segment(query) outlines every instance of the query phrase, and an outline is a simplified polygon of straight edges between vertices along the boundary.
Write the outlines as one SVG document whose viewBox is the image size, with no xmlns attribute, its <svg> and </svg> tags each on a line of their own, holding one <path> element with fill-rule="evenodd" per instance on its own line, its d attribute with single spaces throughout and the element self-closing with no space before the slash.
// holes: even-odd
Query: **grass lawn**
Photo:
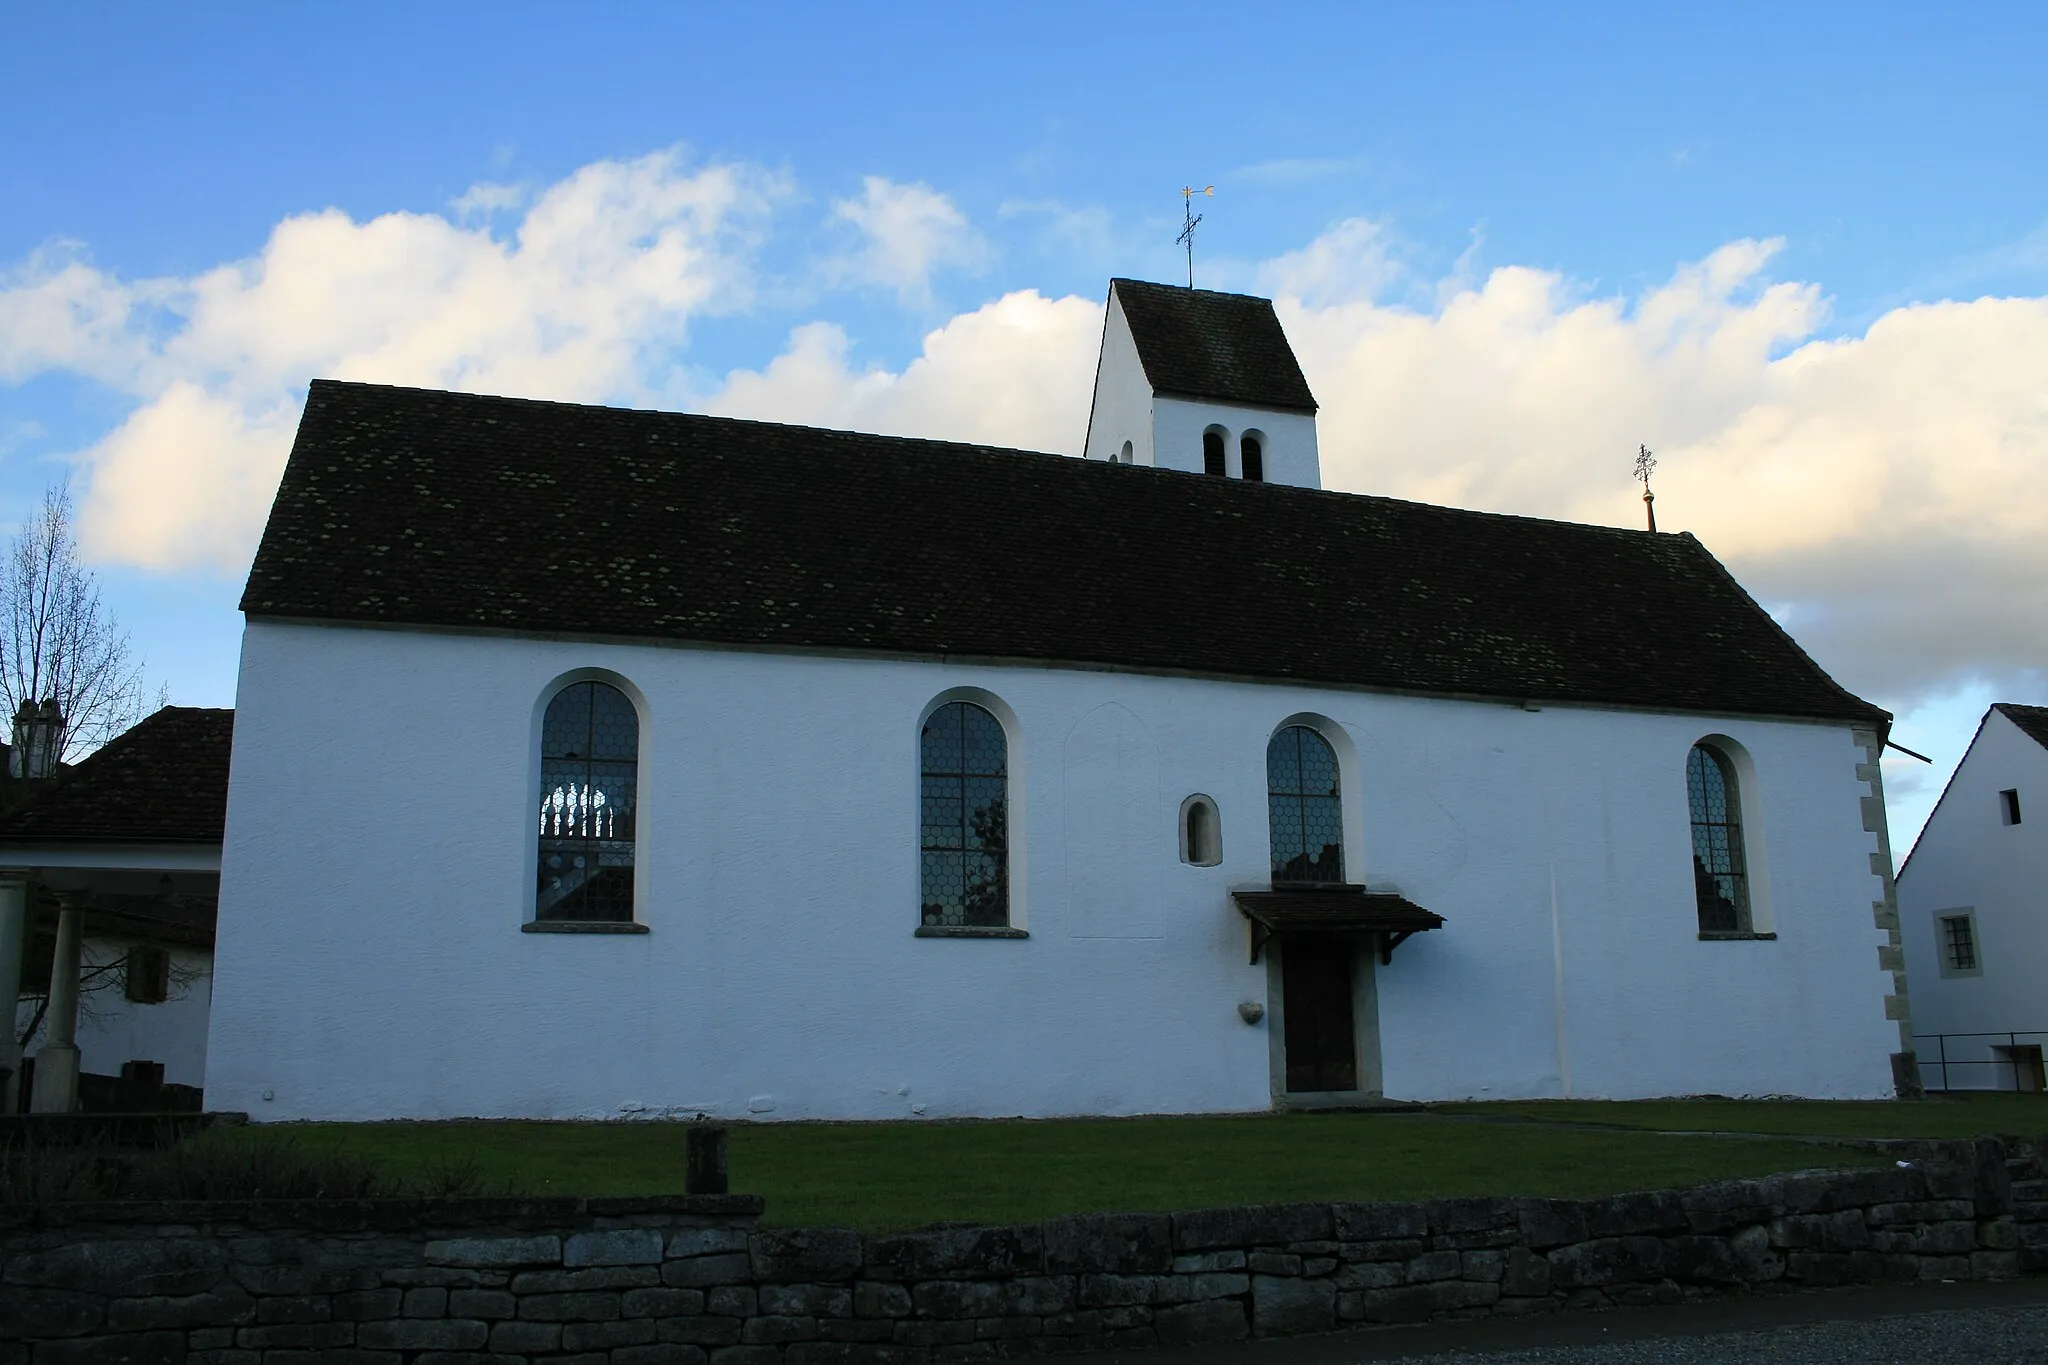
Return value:
<svg viewBox="0 0 2048 1365">
<path fill-rule="evenodd" d="M 1591 1132 L 1533 1124 L 1482 1124 L 1424 1114 L 1378 1113 L 1001 1122 L 736 1125 L 729 1130 L 731 1188 L 765 1196 L 767 1223 L 900 1230 L 945 1220 L 1007 1224 L 1084 1211 L 1168 1210 L 1268 1201 L 1405 1199 L 1468 1194 L 1596 1195 L 1810 1167 L 1878 1164 L 1877 1154 L 1787 1141 L 1667 1136 L 1632 1132 Z M 357 1153 L 400 1177 L 474 1159 L 488 1187 L 526 1193 L 622 1194 L 678 1192 L 683 1184 L 685 1128 L 660 1122 L 469 1122 L 291 1126 L 305 1146 Z"/>
<path fill-rule="evenodd" d="M 1870 1138 L 1943 1138 L 2001 1134 L 2048 1134 L 2048 1095 L 2014 1093 L 1944 1095 L 1915 1103 L 1784 1100 L 1517 1101 L 1435 1105 L 1433 1111 L 1566 1123 L 1589 1123 L 1676 1132 L 1734 1132 Z"/>
</svg>

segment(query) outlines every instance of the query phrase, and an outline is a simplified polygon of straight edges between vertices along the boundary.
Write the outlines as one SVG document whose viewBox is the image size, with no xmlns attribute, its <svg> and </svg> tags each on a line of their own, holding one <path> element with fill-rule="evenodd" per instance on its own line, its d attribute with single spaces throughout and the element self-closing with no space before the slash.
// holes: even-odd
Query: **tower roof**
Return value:
<svg viewBox="0 0 2048 1365">
<path fill-rule="evenodd" d="M 1156 393 L 1229 402 L 1263 408 L 1312 412 L 1318 408 L 1270 300 L 1244 295 L 1191 289 L 1119 278 L 1111 280 L 1112 293 L 1121 303 L 1148 380 Z"/>
</svg>

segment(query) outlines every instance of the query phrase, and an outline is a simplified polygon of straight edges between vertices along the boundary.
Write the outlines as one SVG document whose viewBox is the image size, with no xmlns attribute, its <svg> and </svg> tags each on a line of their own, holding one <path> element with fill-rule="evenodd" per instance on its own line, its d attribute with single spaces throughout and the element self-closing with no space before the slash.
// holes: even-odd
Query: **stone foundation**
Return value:
<svg viewBox="0 0 2048 1365">
<path fill-rule="evenodd" d="M 760 1200 L 741 1197 L 84 1205 L 0 1210 L 0 1365 L 862 1365 L 904 1365 L 1323 1332 L 1347 1326 L 1547 1312 L 1876 1281 L 1992 1279 L 2048 1270 L 2048 1178 L 2040 1142 L 1899 1143 L 1903 1166 L 1808 1172 L 1588 1200 L 1465 1198 L 1410 1203 L 1304 1204 L 1070 1218 L 1016 1227 L 947 1227 L 898 1235 L 759 1227 Z"/>
</svg>

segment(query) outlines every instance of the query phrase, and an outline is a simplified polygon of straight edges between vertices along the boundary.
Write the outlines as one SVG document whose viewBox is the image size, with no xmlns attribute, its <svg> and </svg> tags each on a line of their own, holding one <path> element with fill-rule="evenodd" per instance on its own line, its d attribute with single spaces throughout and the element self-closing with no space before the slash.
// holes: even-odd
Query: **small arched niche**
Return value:
<svg viewBox="0 0 2048 1365">
<path fill-rule="evenodd" d="M 1214 866 L 1220 863 L 1222 855 L 1220 817 L 1215 801 L 1207 795 L 1198 793 L 1186 798 L 1181 806 L 1178 824 L 1181 862 L 1195 866 Z"/>
<path fill-rule="evenodd" d="M 1122 445 L 1119 453 L 1113 459 L 1125 465 L 1132 465 L 1134 461 L 1134 447 L 1133 442 L 1126 440 Z"/>
</svg>

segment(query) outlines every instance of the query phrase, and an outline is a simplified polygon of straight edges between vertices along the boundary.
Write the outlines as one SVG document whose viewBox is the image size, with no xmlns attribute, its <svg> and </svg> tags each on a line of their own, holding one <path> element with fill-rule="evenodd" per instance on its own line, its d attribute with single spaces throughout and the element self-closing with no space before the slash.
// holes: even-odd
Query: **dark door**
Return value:
<svg viewBox="0 0 2048 1365">
<path fill-rule="evenodd" d="M 1292 936 L 1283 943 L 1281 952 L 1284 1001 L 1284 1036 L 1287 1092 L 1349 1091 L 1357 1088 L 1352 978 L 1352 943 L 1336 936 Z"/>
</svg>

